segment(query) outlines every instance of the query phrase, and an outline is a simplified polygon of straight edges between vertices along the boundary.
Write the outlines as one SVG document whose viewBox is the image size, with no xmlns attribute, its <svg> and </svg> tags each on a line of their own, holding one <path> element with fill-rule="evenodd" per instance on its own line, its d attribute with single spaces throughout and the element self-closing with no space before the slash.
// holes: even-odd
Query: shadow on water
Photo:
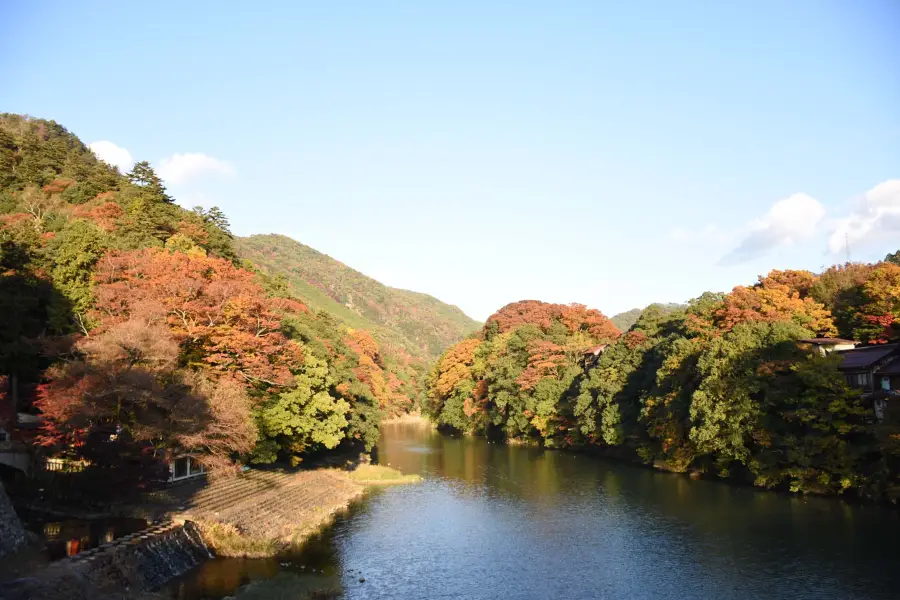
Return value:
<svg viewBox="0 0 900 600">
<path fill-rule="evenodd" d="M 279 573 L 297 574 L 297 585 L 310 588 L 341 585 L 345 598 L 736 598 L 895 598 L 900 587 L 900 544 L 900 515 L 890 509 L 850 505 L 837 499 L 796 497 L 662 473 L 583 455 L 512 446 L 464 437 L 447 437 L 408 423 L 387 426 L 379 446 L 379 461 L 405 472 L 425 475 L 423 484 L 379 490 L 355 505 L 350 513 L 309 543 L 299 555 L 277 561 L 212 561 L 182 580 L 172 593 L 185 600 L 223 597 L 247 582 L 265 580 Z"/>
<path fill-rule="evenodd" d="M 338 516 L 332 527 L 311 537 L 300 552 L 296 554 L 263 559 L 219 558 L 206 562 L 196 569 L 170 583 L 167 588 L 172 598 L 182 600 L 219 599 L 237 593 L 262 597 L 275 597 L 267 592 L 266 584 L 271 583 L 280 590 L 286 586 L 290 589 L 290 598 L 301 597 L 303 593 L 340 587 L 342 571 L 332 535 L 335 528 L 340 528 L 347 517 Z M 283 580 L 274 583 L 275 576 L 281 576 Z"/>
<path fill-rule="evenodd" d="M 147 521 L 143 519 L 122 517 L 114 518 L 79 519 L 53 517 L 45 514 L 19 509 L 17 512 L 25 527 L 41 539 L 44 546 L 44 553 L 49 561 L 53 561 L 101 546 L 125 535 L 137 532 L 147 527 Z"/>
</svg>

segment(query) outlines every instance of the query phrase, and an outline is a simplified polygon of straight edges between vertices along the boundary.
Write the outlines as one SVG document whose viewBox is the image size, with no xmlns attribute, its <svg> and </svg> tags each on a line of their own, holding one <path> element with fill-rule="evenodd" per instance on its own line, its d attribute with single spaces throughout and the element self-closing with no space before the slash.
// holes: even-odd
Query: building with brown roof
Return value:
<svg viewBox="0 0 900 600">
<path fill-rule="evenodd" d="M 856 341 L 839 338 L 834 338 L 820 337 L 818 338 L 809 338 L 797 340 L 799 344 L 811 347 L 815 347 L 822 356 L 826 355 L 836 351 L 852 350 L 858 346 L 860 342 Z"/>
<path fill-rule="evenodd" d="M 842 361 L 839 367 L 851 385 L 862 390 L 864 399 L 870 400 L 877 420 L 883 419 L 887 401 L 900 401 L 900 343 L 867 346 L 841 352 Z"/>
<path fill-rule="evenodd" d="M 583 356 L 585 368 L 589 368 L 595 365 L 604 351 L 608 346 L 608 344 L 601 344 L 584 351 Z"/>
</svg>

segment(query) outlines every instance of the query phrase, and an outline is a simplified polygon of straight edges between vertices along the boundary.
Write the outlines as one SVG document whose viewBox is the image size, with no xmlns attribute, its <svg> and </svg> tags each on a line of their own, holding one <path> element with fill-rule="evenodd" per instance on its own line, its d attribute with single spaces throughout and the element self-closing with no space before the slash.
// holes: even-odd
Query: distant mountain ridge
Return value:
<svg viewBox="0 0 900 600">
<path fill-rule="evenodd" d="M 447 348 L 479 328 L 482 324 L 466 315 L 462 310 L 423 293 L 389 287 L 327 255 L 286 236 L 277 234 L 264 234 L 234 239 L 238 256 L 250 261 L 267 275 L 284 277 L 296 295 L 314 309 L 327 311 L 351 327 L 367 329 L 389 350 L 425 360 L 436 358 Z"/>
</svg>

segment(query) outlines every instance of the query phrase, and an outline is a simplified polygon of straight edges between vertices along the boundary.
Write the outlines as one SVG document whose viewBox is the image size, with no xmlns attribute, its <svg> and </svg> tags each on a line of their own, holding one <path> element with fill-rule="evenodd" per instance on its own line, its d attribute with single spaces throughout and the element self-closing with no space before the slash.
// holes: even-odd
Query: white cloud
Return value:
<svg viewBox="0 0 900 600">
<path fill-rule="evenodd" d="M 87 145 L 96 155 L 101 160 L 111 165 L 118 167 L 123 173 L 129 171 L 134 163 L 132 156 L 128 150 L 117 145 L 110 141 L 97 141 Z"/>
<path fill-rule="evenodd" d="M 775 203 L 763 217 L 756 219 L 749 224 L 749 232 L 737 247 L 720 259 L 720 264 L 731 265 L 747 261 L 759 257 L 780 246 L 790 245 L 812 237 L 825 215 L 825 209 L 819 201 L 804 193 L 797 193 Z"/>
<path fill-rule="evenodd" d="M 900 235 L 900 179 L 894 179 L 878 184 L 863 195 L 849 216 L 837 220 L 828 242 L 828 249 L 834 255 L 845 251 L 849 242 L 850 247 L 867 245 L 890 236 Z"/>
<path fill-rule="evenodd" d="M 231 164 L 203 153 L 176 153 L 159 161 L 157 171 L 160 177 L 168 183 L 178 185 L 206 175 L 234 176 L 235 171 Z"/>
</svg>

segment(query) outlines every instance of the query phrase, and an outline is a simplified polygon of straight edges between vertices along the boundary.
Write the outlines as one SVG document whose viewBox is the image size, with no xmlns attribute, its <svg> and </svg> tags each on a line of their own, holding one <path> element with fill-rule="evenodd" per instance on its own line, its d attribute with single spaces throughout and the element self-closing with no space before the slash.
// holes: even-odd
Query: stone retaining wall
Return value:
<svg viewBox="0 0 900 600">
<path fill-rule="evenodd" d="M 20 548 L 25 542 L 25 531 L 11 503 L 4 490 L 2 483 L 0 483 L 0 557 L 13 552 Z"/>
<path fill-rule="evenodd" d="M 125 589 L 131 593 L 154 590 L 212 557 L 192 522 L 181 525 L 171 521 L 155 524 L 139 532 L 128 535 L 101 546 L 55 562 L 31 576 L 0 585 L 0 600 L 25 600 L 33 598 L 94 600 L 100 598 L 120 598 Z"/>
</svg>

